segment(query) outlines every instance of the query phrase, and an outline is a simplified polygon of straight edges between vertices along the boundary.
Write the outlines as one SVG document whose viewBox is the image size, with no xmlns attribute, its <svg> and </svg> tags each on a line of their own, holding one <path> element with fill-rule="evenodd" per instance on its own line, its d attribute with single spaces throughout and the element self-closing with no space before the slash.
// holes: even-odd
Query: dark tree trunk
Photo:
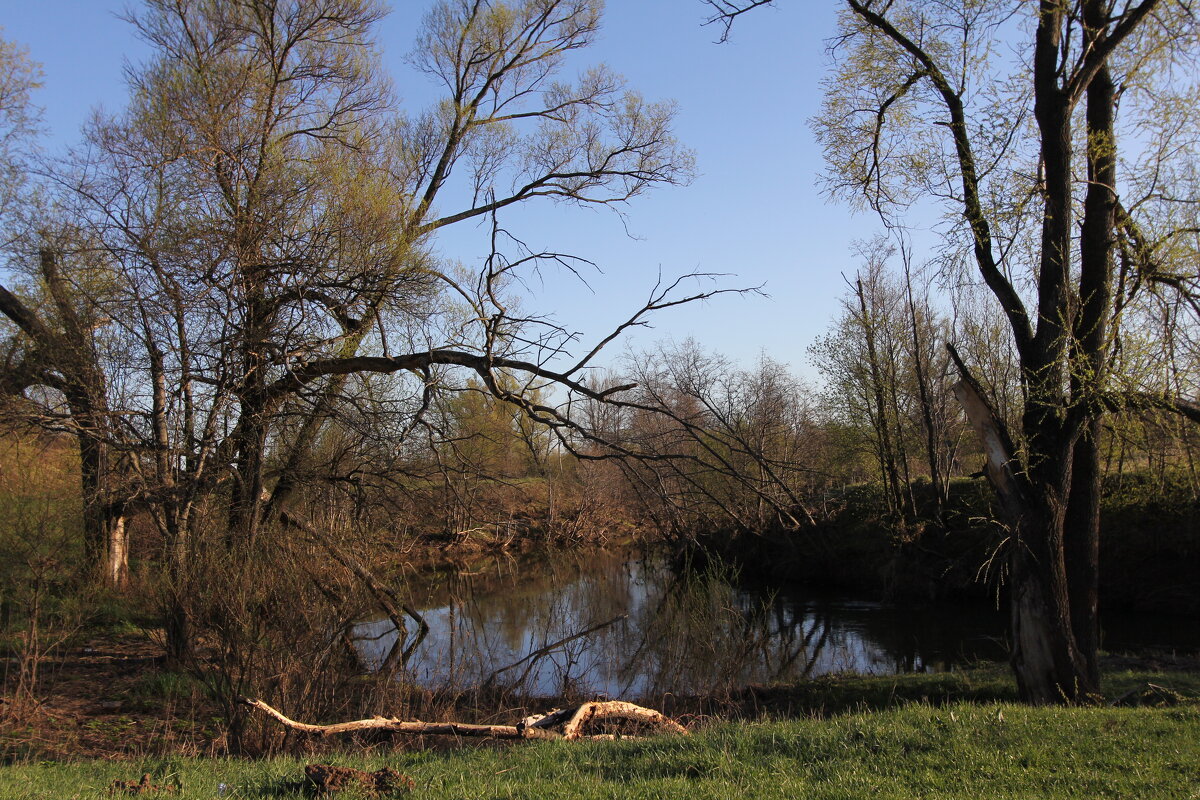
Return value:
<svg viewBox="0 0 1200 800">
<path fill-rule="evenodd" d="M 1022 355 L 1021 363 L 1028 394 L 1022 422 L 1027 444 L 1024 503 L 1009 523 L 1015 535 L 1010 563 L 1013 636 L 1012 663 L 1022 698 L 1035 703 L 1073 702 L 1098 690 L 1086 671 L 1087 658 L 1080 652 L 1071 617 L 1072 605 L 1065 548 L 1067 504 L 1071 494 L 1075 438 L 1065 387 L 1074 312 L 1070 287 L 1071 215 L 1071 100 L 1059 77 L 1064 6 L 1056 0 L 1043 0 L 1035 42 L 1034 61 L 1035 115 L 1039 128 L 1044 168 L 1044 203 L 1038 283 L 1038 326 L 1033 340 Z"/>
<path fill-rule="evenodd" d="M 30 312 L 22 308 L 28 319 L 16 321 L 37 344 L 47 365 L 61 375 L 57 386 L 65 395 L 79 448 L 85 572 L 109 588 L 122 589 L 128 580 L 128 546 L 125 532 L 124 499 L 118 492 L 117 468 L 112 451 L 114 436 L 109 414 L 106 377 L 100 367 L 94 340 L 94 326 L 89 322 L 93 316 L 86 307 L 87 298 L 81 298 L 63 275 L 56 250 L 44 247 L 39 253 L 39 270 L 55 312 L 58 328 L 53 330 Z"/>
<path fill-rule="evenodd" d="M 1072 626 L 1071 598 L 1064 547 L 1066 512 L 1064 501 L 1072 473 L 1070 461 L 1048 459 L 1041 462 L 1036 476 L 1015 470 L 1014 448 L 1001 421 L 955 352 L 954 359 L 963 379 L 954 389 L 985 449 L 987 474 L 1001 501 L 1003 515 L 1011 532 L 1009 592 L 1012 639 L 1011 661 L 1022 699 L 1038 704 L 1080 701 L 1096 693 L 1099 687 L 1086 673 L 1087 660 L 1079 650 Z"/>
<path fill-rule="evenodd" d="M 243 399 L 241 406 L 240 436 L 235 472 L 236 476 L 232 489 L 228 526 L 229 545 L 239 541 L 253 543 L 257 537 L 263 501 L 266 436 L 265 413 L 263 405 L 257 402 L 257 398 Z"/>
<path fill-rule="evenodd" d="M 1072 474 L 1064 533 L 1073 634 L 1085 663 L 1086 678 L 1093 687 L 1099 684 L 1098 654 L 1100 634 L 1098 614 L 1099 528 L 1101 489 L 1100 439 L 1102 406 L 1097 400 L 1105 382 L 1109 358 L 1109 320 L 1112 309 L 1113 246 L 1116 217 L 1116 151 L 1114 135 L 1115 90 L 1107 64 L 1102 64 L 1088 85 L 1086 95 L 1087 157 L 1088 184 L 1080 235 L 1079 308 L 1072 340 L 1071 413 L 1082 417 L 1081 432 L 1073 453 Z M 1103 44 L 1108 20 L 1102 2 L 1088 0 L 1083 5 L 1084 32 L 1093 47 Z"/>
<path fill-rule="evenodd" d="M 269 359 L 264 351 L 264 344 L 270 340 L 272 314 L 266 298 L 260 269 L 251 269 L 247 303 L 247 328 L 244 334 L 241 357 L 244 378 L 240 390 L 239 428 L 235 475 L 229 511 L 228 543 L 231 547 L 235 541 L 254 543 L 260 526 L 264 502 L 266 450 L 268 437 L 268 403 L 265 386 Z"/>
<path fill-rule="evenodd" d="M 1073 634 L 1084 663 L 1087 682 L 1092 688 L 1099 686 L 1099 669 L 1098 654 L 1100 643 L 1098 604 L 1100 503 L 1101 495 L 1101 469 L 1099 451 L 1100 417 L 1091 419 L 1074 450 L 1071 488 L 1064 529 L 1064 548 L 1071 605 L 1070 610 Z"/>
<path fill-rule="evenodd" d="M 918 63 L 945 105 L 962 183 L 962 211 L 972 231 L 977 267 L 1008 318 L 1020 364 L 1024 401 L 1022 462 L 1009 464 L 1017 453 L 958 356 L 952 352 L 964 382 L 956 390 L 985 445 L 989 461 L 988 474 L 1000 495 L 1012 536 L 1010 583 L 1014 638 L 1013 666 L 1024 698 L 1038 703 L 1083 700 L 1096 691 L 1099 464 L 1098 441 L 1109 355 L 1116 195 L 1115 92 L 1107 66 L 1116 46 L 1146 22 L 1160 0 L 1124 4 L 1119 11 L 1104 0 L 1084 0 L 1077 4 L 1048 0 L 1038 2 L 1033 53 L 1033 109 L 1039 136 L 1043 212 L 1037 277 L 1037 308 L 1031 313 L 994 256 L 987 209 L 983 206 L 962 81 L 945 75 L 934 53 L 903 33 L 888 16 L 889 5 L 847 0 L 850 9 Z M 1072 264 L 1074 186 L 1079 184 L 1071 127 L 1077 104 L 1086 97 L 1087 178 L 1077 264 Z"/>
<path fill-rule="evenodd" d="M 1059 492 L 1041 490 L 1018 523 L 1015 547 L 1010 563 L 1012 573 L 1011 600 L 1013 647 L 1011 658 L 1021 697 L 1029 702 L 1041 704 L 1084 701 L 1098 692 L 1098 685 L 1088 674 L 1086 657 L 1078 646 L 1072 623 L 1072 600 L 1064 555 L 1064 540 L 1066 509 L 1058 498 Z"/>
</svg>

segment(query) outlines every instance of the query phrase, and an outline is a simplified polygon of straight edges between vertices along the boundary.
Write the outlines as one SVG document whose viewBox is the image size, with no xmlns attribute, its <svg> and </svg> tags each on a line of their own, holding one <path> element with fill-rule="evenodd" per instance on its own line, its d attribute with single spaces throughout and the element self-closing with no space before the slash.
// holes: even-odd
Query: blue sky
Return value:
<svg viewBox="0 0 1200 800">
<path fill-rule="evenodd" d="M 658 339 L 694 337 L 708 348 L 748 364 L 762 351 L 810 376 L 805 348 L 828 326 L 845 286 L 840 274 L 854 271 L 850 242 L 873 235 L 877 221 L 826 201 L 815 184 L 823 162 L 806 122 L 820 107 L 820 81 L 826 66 L 825 41 L 835 30 L 835 2 L 785 2 L 740 17 L 729 42 L 717 45 L 718 28 L 701 26 L 709 8 L 697 0 L 609 0 L 601 41 L 581 54 L 577 66 L 604 61 L 650 99 L 674 98 L 679 104 L 678 137 L 696 151 L 700 176 L 690 187 L 659 189 L 630 203 L 624 221 L 613 213 L 540 203 L 511 216 L 505 223 L 532 246 L 575 253 L 596 262 L 604 273 L 591 276 L 589 290 L 567 275 L 550 274 L 530 284 L 524 310 L 549 312 L 569 327 L 596 338 L 642 303 L 659 273 L 668 278 L 687 272 L 734 273 L 721 281 L 726 286 L 763 285 L 770 298 L 726 296 L 695 307 L 668 311 L 658 316 L 653 330 L 638 332 L 632 344 L 646 347 Z M 4 37 L 26 45 L 45 71 L 45 86 L 37 98 L 51 132 L 46 147 L 53 152 L 78 140 L 78 129 L 97 105 L 114 112 L 125 104 L 124 63 L 141 61 L 148 51 L 117 16 L 125 0 L 1 0 Z M 384 60 L 406 105 L 415 110 L 433 97 L 434 87 L 403 63 L 427 0 L 399 0 L 377 33 Z M 442 255 L 472 264 L 484 253 L 481 230 L 469 227 L 445 232 L 436 245 Z"/>
</svg>

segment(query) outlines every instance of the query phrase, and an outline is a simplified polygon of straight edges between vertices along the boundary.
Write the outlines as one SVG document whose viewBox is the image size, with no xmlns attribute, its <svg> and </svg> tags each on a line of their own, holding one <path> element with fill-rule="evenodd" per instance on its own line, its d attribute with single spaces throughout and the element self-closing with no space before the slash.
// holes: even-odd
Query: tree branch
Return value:
<svg viewBox="0 0 1200 800">
<path fill-rule="evenodd" d="M 950 117 L 949 127 L 955 145 L 963 189 L 963 214 L 972 231 L 976 261 L 983 278 L 1002 306 L 1011 327 L 1018 352 L 1026 355 L 1033 342 L 1034 334 L 1027 311 L 1018 293 L 996 263 L 990 227 L 980 200 L 976 162 L 969 134 L 962 100 L 931 55 L 901 32 L 888 20 L 860 0 L 846 0 L 851 10 L 871 26 L 901 47 L 920 63 L 943 100 Z"/>
</svg>

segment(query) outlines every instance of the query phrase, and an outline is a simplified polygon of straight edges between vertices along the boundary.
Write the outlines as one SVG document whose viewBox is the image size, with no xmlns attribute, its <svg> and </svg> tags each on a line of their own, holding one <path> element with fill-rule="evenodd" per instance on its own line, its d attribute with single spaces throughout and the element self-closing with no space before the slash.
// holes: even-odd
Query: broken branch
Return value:
<svg viewBox="0 0 1200 800">
<path fill-rule="evenodd" d="M 516 725 L 487 725 L 451 722 L 408 721 L 378 716 L 368 719 L 325 725 L 316 725 L 292 720 L 263 701 L 242 698 L 240 702 L 264 712 L 288 728 L 306 733 L 325 736 L 368 730 L 383 730 L 412 735 L 443 735 L 485 737 L 503 739 L 612 739 L 611 735 L 583 735 L 584 725 L 603 720 L 624 720 L 647 725 L 661 732 L 688 735 L 685 727 L 657 711 L 622 701 L 597 701 L 525 719 Z"/>
</svg>

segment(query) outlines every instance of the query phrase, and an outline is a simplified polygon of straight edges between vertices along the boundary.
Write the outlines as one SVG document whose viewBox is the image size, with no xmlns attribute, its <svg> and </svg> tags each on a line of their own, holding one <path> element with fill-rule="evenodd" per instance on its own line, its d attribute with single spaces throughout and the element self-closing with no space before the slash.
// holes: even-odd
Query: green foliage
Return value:
<svg viewBox="0 0 1200 800">
<path fill-rule="evenodd" d="M 794 531 L 772 530 L 762 535 L 727 538 L 723 534 L 702 540 L 705 547 L 756 575 L 845 590 L 927 600 L 933 597 L 969 596 L 994 598 L 1000 584 L 1005 530 L 997 521 L 996 497 L 986 480 L 961 478 L 950 481 L 940 521 L 933 517 L 934 499 L 928 481 L 916 480 L 911 489 L 917 512 L 906 528 L 898 528 L 888 517 L 884 486 L 879 483 L 857 484 L 825 497 L 826 516 L 816 528 Z M 1101 520 L 1101 597 L 1105 609 L 1133 609 L 1183 615 L 1200 612 L 1200 594 L 1194 577 L 1200 569 L 1200 506 L 1189 473 L 1178 471 L 1162 475 L 1143 472 L 1111 476 L 1104 483 Z"/>
<path fill-rule="evenodd" d="M 443 447 L 450 461 L 466 472 L 499 478 L 519 478 L 535 474 L 541 469 L 548 455 L 549 436 L 545 428 L 530 420 L 517 406 L 494 397 L 483 384 L 472 377 L 461 392 L 446 401 L 447 430 L 451 433 Z M 500 391 L 534 404 L 544 404 L 543 389 L 523 385 L 508 373 L 497 372 L 496 385 Z"/>
<path fill-rule="evenodd" d="M 1196 575 L 1200 567 L 1200 505 L 1189 474 L 1180 470 L 1172 475 L 1157 475 L 1145 472 L 1113 476 L 1106 480 L 1102 503 L 1101 574 L 1105 602 L 1118 606 L 1160 609 L 1184 615 L 1200 613 L 1200 595 L 1197 591 Z"/>
<path fill-rule="evenodd" d="M 130 692 L 137 699 L 148 701 L 164 700 L 177 702 L 191 699 L 204 688 L 194 677 L 185 673 L 169 671 L 147 673 Z"/>
</svg>

